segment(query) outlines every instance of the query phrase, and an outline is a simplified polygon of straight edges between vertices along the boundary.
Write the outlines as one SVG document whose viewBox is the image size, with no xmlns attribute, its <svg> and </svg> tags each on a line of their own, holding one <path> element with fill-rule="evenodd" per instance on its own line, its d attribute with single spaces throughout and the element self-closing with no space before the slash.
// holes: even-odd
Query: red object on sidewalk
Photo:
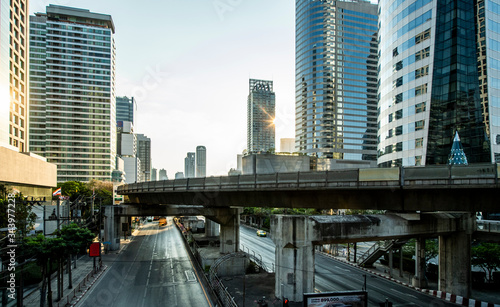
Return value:
<svg viewBox="0 0 500 307">
<path fill-rule="evenodd" d="M 92 257 L 99 257 L 101 254 L 101 243 L 97 242 L 93 242 L 95 243 L 91 243 L 89 250 L 89 256 Z"/>
</svg>

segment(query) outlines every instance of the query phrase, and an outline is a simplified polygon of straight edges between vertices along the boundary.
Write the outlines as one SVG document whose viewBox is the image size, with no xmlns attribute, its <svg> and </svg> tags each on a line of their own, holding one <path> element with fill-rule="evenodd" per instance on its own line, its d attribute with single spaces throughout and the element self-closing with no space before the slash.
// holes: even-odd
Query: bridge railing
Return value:
<svg viewBox="0 0 500 307">
<path fill-rule="evenodd" d="M 355 169 L 325 171 L 245 175 L 214 177 L 190 178 L 129 184 L 118 187 L 118 194 L 128 194 L 146 192 L 188 191 L 257 190 L 274 190 L 338 188 L 378 187 L 397 188 L 413 187 L 423 186 L 431 188 L 436 188 L 443 185 L 461 185 L 465 188 L 476 185 L 498 185 L 499 166 L 495 164 L 478 164 L 466 166 L 437 166 L 415 167 L 385 168 Z"/>
<path fill-rule="evenodd" d="M 477 226 L 477 230 L 483 232 L 487 232 L 500 233 L 500 221 L 486 220 L 479 220 L 481 221 L 476 221 Z"/>
</svg>

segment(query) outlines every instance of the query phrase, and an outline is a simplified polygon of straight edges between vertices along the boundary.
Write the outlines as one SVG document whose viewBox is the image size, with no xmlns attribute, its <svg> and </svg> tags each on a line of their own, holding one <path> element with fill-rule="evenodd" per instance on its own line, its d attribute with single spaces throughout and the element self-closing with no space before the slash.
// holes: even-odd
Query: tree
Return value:
<svg viewBox="0 0 500 307">
<path fill-rule="evenodd" d="M 9 195 L 7 189 L 4 185 L 0 185 L 0 208 L 2 208 L 0 211 L 0 228 L 4 228 L 8 227 L 9 223 L 9 213 L 8 209 L 15 209 L 15 213 L 11 214 L 15 217 L 16 222 L 15 224 L 21 238 L 26 236 L 27 232 L 32 229 L 35 223 L 37 216 L 32 210 L 32 206 L 30 206 L 21 193 L 15 194 L 14 198 L 8 198 Z M 9 207 L 9 204 L 14 205 Z"/>
<path fill-rule="evenodd" d="M 478 266 L 482 268 L 488 276 L 488 279 L 491 283 L 492 279 L 492 274 L 496 269 L 500 268 L 500 245 L 496 243 L 481 243 L 472 247 L 472 257 L 471 261 L 472 265 Z"/>
</svg>

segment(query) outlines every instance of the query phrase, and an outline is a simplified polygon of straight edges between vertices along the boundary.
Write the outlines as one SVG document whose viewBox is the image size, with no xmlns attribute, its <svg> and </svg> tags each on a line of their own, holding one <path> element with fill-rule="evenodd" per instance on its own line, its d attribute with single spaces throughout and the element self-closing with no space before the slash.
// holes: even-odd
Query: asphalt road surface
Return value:
<svg viewBox="0 0 500 307">
<path fill-rule="evenodd" d="M 105 273 L 84 297 L 78 306 L 92 307 L 97 306 L 115 307 L 130 306 L 142 307 L 149 306 L 185 306 L 210 307 L 214 306 L 208 299 L 186 251 L 180 234 L 173 224 L 172 218 L 168 218 L 166 226 L 159 227 L 157 221 L 146 223 L 135 237 L 119 255 L 103 255 L 103 261 L 108 267 Z"/>
<path fill-rule="evenodd" d="M 457 306 L 456 304 L 450 303 L 422 293 L 372 274 L 326 256 L 317 253 L 315 259 L 315 289 L 319 292 L 358 291 L 364 288 L 366 278 L 366 287 L 368 294 L 368 307 L 379 307 L 379 303 L 385 302 L 386 298 L 393 303 L 393 307 L 412 306 Z M 257 237 L 254 229 L 244 227 L 240 227 L 240 239 L 244 249 L 257 254 L 268 267 L 273 267 L 275 255 L 275 245 L 269 237 Z"/>
</svg>

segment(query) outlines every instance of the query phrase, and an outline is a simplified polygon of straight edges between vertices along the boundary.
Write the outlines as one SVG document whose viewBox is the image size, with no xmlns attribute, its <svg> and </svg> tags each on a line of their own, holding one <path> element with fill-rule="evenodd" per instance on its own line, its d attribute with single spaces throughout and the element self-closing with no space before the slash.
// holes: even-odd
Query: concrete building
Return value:
<svg viewBox="0 0 500 307">
<path fill-rule="evenodd" d="M 293 172 L 307 172 L 311 170 L 311 157 L 303 155 L 286 155 L 264 154 L 250 154 L 252 155 L 247 155 L 242 158 L 242 175 L 253 174 L 267 174 Z"/>
<path fill-rule="evenodd" d="M 156 168 L 152 168 L 151 171 L 151 181 L 155 181 L 159 180 L 158 177 L 159 179 L 158 174 L 158 170 Z"/>
<path fill-rule="evenodd" d="M 116 120 L 119 121 L 127 121 L 133 123 L 135 123 L 135 118 L 136 102 L 134 98 L 133 97 L 129 98 L 125 96 L 123 97 L 116 97 Z"/>
<path fill-rule="evenodd" d="M 183 179 L 184 177 L 184 173 L 182 172 L 177 172 L 175 175 L 175 179 Z"/>
<path fill-rule="evenodd" d="M 295 152 L 295 139 L 293 138 L 281 138 L 280 141 L 280 152 L 285 153 L 291 153 Z"/>
<path fill-rule="evenodd" d="M 196 177 L 206 177 L 206 160 L 206 147 L 204 146 L 197 146 L 196 149 Z"/>
<path fill-rule="evenodd" d="M 445 1 L 428 0 L 422 1 L 412 1 L 380 0 L 379 5 L 380 16 L 379 49 L 380 58 L 379 91 L 379 128 L 378 161 L 379 166 L 413 166 L 439 164 L 446 164 L 452 146 L 455 133 L 459 133 L 464 152 L 469 163 L 500 161 L 500 82 L 499 23 L 500 3 L 496 1 L 464 1 L 452 5 Z"/>
<path fill-rule="evenodd" d="M 137 155 L 140 161 L 141 165 L 140 180 L 141 182 L 146 181 L 151 181 L 151 169 L 152 165 L 151 160 L 151 139 L 142 134 L 137 134 L 137 142 L 138 144 Z"/>
<path fill-rule="evenodd" d="M 244 155 L 242 154 L 238 154 L 237 157 L 237 166 L 236 170 L 241 172 L 242 170 L 242 160 Z"/>
<path fill-rule="evenodd" d="M 344 163 L 355 164 L 359 167 L 376 167 L 377 132 L 377 5 L 363 0 L 345 1 L 320 1 L 296 0 L 296 122 L 295 149 L 301 153 L 320 158 L 333 160 L 328 164 L 335 168 L 346 168 Z"/>
<path fill-rule="evenodd" d="M 28 0 L 15 1 L 17 2 L 1 0 L 0 5 L 0 115 L 0 145 L 16 148 L 18 152 L 27 152 L 29 147 L 28 140 L 28 59 L 28 42 L 29 25 L 26 17 L 28 14 Z"/>
<path fill-rule="evenodd" d="M 168 180 L 167 171 L 164 169 L 160 169 L 159 174 L 159 180 Z"/>
<path fill-rule="evenodd" d="M 46 13 L 38 13 L 30 17 L 30 102 L 29 121 L 30 147 L 32 151 L 47 158 L 48 161 L 57 165 L 57 181 L 62 182 L 72 180 L 85 181 L 96 180 L 111 180 L 111 173 L 115 169 L 116 145 L 115 50 L 114 36 L 115 29 L 111 16 L 92 12 L 88 10 L 54 5 L 49 5 L 46 9 Z"/>
<path fill-rule="evenodd" d="M 126 181 L 125 165 L 124 161 L 121 157 L 117 156 L 116 159 L 116 167 L 114 171 L 113 169 L 111 182 L 120 184 L 121 183 L 125 183 Z"/>
<path fill-rule="evenodd" d="M 185 168 L 184 174 L 186 178 L 190 178 L 195 177 L 195 153 L 193 152 L 188 152 L 186 157 L 185 159 L 185 163 L 184 170 Z"/>
<path fill-rule="evenodd" d="M 123 159 L 124 163 L 124 169 L 126 178 L 125 183 L 131 183 L 140 182 L 141 166 L 140 160 L 138 157 L 134 156 L 122 156 L 121 159 Z"/>
<path fill-rule="evenodd" d="M 250 79 L 249 82 L 249 93 L 247 103 L 247 149 L 249 153 L 266 152 L 275 150 L 275 128 L 274 124 L 275 112 L 275 94 L 273 91 L 273 81 Z"/>
<path fill-rule="evenodd" d="M 122 158 L 124 164 L 125 178 L 125 182 L 128 183 L 142 182 L 141 175 L 141 167 L 137 152 L 138 152 L 137 136 L 134 132 L 134 127 L 132 123 L 128 121 L 117 121 L 117 155 Z"/>
</svg>

